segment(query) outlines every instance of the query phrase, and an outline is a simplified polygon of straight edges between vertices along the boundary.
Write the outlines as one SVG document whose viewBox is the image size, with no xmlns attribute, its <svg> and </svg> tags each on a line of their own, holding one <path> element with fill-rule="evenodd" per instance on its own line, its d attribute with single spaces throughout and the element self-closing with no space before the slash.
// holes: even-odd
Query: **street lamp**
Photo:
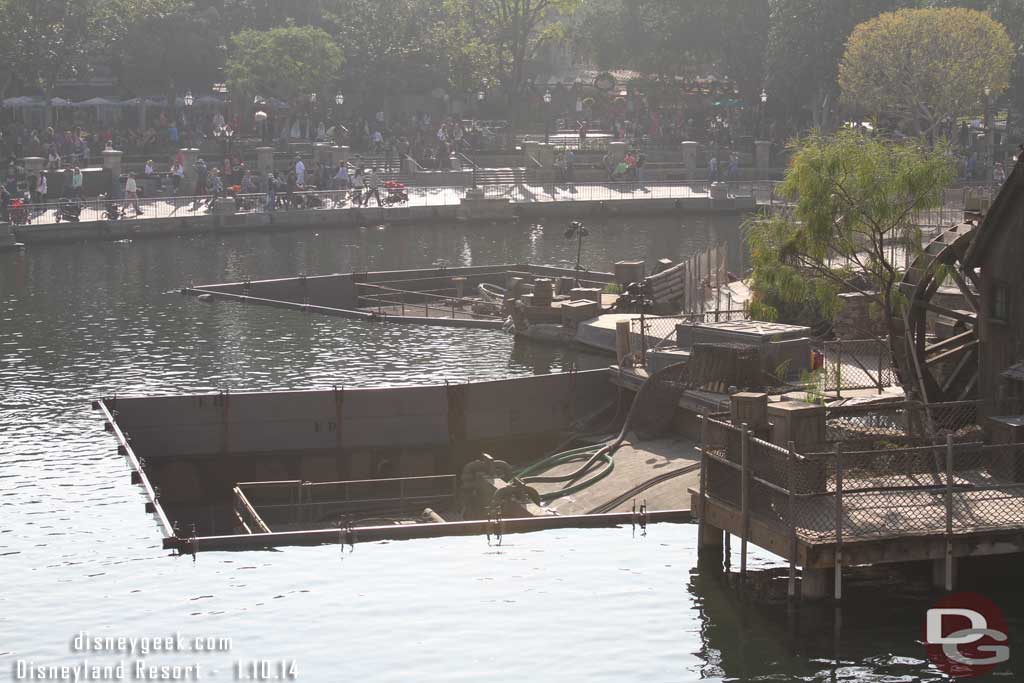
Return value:
<svg viewBox="0 0 1024 683">
<path fill-rule="evenodd" d="M 254 118 L 255 122 L 260 126 L 260 137 L 263 144 L 267 144 L 267 124 L 268 114 L 262 110 L 255 111 Z"/>
<path fill-rule="evenodd" d="M 552 95 L 550 90 L 547 90 L 543 96 L 543 101 L 545 105 L 545 144 L 549 144 L 550 134 L 550 105 L 552 101 Z"/>
<path fill-rule="evenodd" d="M 760 96 L 760 101 L 761 105 L 759 115 L 758 135 L 763 136 L 764 130 L 764 111 L 768 96 L 765 89 L 762 89 Z"/>
<path fill-rule="evenodd" d="M 987 180 L 992 180 L 993 176 L 994 156 L 994 136 L 992 128 L 991 99 L 991 87 L 987 84 L 983 90 L 985 98 L 984 121 L 986 150 L 985 151 L 985 157 L 986 169 L 983 177 Z"/>
<path fill-rule="evenodd" d="M 577 255 L 575 269 L 577 273 L 581 272 L 583 268 L 581 264 L 581 260 L 582 242 L 584 237 L 588 236 L 589 232 L 581 222 L 577 221 L 572 221 L 569 226 L 564 235 L 567 240 L 577 238 Z M 581 286 L 578 275 L 576 281 L 577 286 Z"/>
<path fill-rule="evenodd" d="M 339 92 L 335 96 L 335 100 L 334 100 L 336 105 L 339 106 L 343 105 L 345 99 L 343 94 Z"/>
<path fill-rule="evenodd" d="M 184 96 L 184 103 L 187 108 L 191 108 L 194 103 L 194 98 L 191 90 L 187 90 Z"/>
<path fill-rule="evenodd" d="M 481 90 L 477 92 L 477 98 L 478 102 L 483 102 L 486 96 L 485 91 Z"/>
</svg>

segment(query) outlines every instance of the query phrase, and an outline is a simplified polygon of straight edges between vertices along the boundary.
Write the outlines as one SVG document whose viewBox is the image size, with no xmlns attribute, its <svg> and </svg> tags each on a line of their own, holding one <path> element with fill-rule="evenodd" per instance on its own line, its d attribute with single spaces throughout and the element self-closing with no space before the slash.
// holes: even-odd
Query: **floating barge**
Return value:
<svg viewBox="0 0 1024 683">
<path fill-rule="evenodd" d="M 190 286 L 180 290 L 186 295 L 285 308 L 358 320 L 414 324 L 493 329 L 502 329 L 507 317 L 481 293 L 480 285 L 506 289 L 516 277 L 522 281 L 551 278 L 568 278 L 586 287 L 600 291 L 614 281 L 614 274 L 531 264 L 506 264 L 490 266 L 448 267 L 393 271 L 362 272 Z"/>
</svg>

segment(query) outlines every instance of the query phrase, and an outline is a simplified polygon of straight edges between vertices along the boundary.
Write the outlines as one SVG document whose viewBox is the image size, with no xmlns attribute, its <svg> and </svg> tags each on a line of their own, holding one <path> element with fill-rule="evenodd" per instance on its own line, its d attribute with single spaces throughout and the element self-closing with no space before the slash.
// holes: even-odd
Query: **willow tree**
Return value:
<svg viewBox="0 0 1024 683">
<path fill-rule="evenodd" d="M 838 76 L 844 99 L 868 112 L 895 116 L 907 122 L 916 135 L 931 133 L 939 126 L 959 115 L 980 110 L 987 92 L 996 96 L 1007 87 L 1015 52 L 1004 27 L 985 13 L 963 8 L 906 9 L 882 14 L 855 27 L 849 38 Z"/>
<path fill-rule="evenodd" d="M 919 212 L 941 205 L 943 188 L 955 177 L 945 145 L 928 146 L 915 142 L 891 143 L 847 130 L 831 136 L 815 134 L 793 145 L 793 157 L 779 192 L 791 201 L 790 211 L 756 218 L 747 223 L 747 237 L 753 265 L 752 288 L 754 295 L 752 311 L 756 317 L 767 320 L 792 318 L 812 309 L 830 320 L 840 309 L 839 293 L 858 292 L 871 302 L 871 309 L 890 334 L 894 332 L 904 303 L 898 289 L 904 263 L 922 250 L 922 235 L 916 220 Z"/>
</svg>

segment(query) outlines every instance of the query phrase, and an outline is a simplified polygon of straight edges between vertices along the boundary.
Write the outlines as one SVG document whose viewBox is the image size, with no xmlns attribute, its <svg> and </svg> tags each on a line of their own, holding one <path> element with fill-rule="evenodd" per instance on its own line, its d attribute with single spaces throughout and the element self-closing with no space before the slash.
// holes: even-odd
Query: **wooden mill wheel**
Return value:
<svg viewBox="0 0 1024 683">
<path fill-rule="evenodd" d="M 897 333 L 890 338 L 893 356 L 903 386 L 916 388 L 925 395 L 916 397 L 929 403 L 968 400 L 976 397 L 979 371 L 978 296 L 978 276 L 976 272 L 962 269 L 962 261 L 976 229 L 974 223 L 964 223 L 944 230 L 917 256 L 905 274 L 899 288 L 909 303 L 904 324 L 897 325 Z M 954 283 L 962 295 L 967 309 L 954 309 L 935 302 L 941 286 Z M 940 339 L 935 334 L 937 321 L 951 333 Z"/>
</svg>

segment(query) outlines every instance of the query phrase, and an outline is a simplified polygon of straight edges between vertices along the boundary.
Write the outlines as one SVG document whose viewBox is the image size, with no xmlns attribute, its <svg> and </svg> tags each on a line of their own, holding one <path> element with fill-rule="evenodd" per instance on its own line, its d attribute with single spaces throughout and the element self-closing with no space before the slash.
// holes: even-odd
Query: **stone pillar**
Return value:
<svg viewBox="0 0 1024 683">
<path fill-rule="evenodd" d="M 465 296 L 465 287 L 467 279 L 466 277 L 457 276 L 452 278 L 453 283 L 456 291 L 456 298 L 461 299 Z"/>
<path fill-rule="evenodd" d="M 184 175 L 183 180 L 184 188 L 180 194 L 187 196 L 193 195 L 196 181 L 195 164 L 199 156 L 199 148 L 183 148 L 179 150 L 182 155 Z"/>
<path fill-rule="evenodd" d="M 611 165 L 617 164 L 624 159 L 627 151 L 627 143 L 622 141 L 613 141 L 608 143 L 609 156 Z"/>
<path fill-rule="evenodd" d="M 802 446 L 821 446 L 825 441 L 825 410 L 824 406 L 797 401 L 783 401 L 767 405 L 768 419 L 772 425 L 772 443 L 786 448 L 789 441 L 793 441 L 799 452 Z"/>
<path fill-rule="evenodd" d="M 696 179 L 697 171 L 697 161 L 698 143 L 694 141 L 685 141 L 681 143 L 682 155 L 682 163 L 688 179 L 692 180 Z"/>
<path fill-rule="evenodd" d="M 334 146 L 331 148 L 332 154 L 332 160 L 335 167 L 343 163 L 347 163 L 349 158 L 350 150 L 349 146 Z"/>
<path fill-rule="evenodd" d="M 555 149 L 554 145 L 548 144 L 537 144 L 537 158 L 546 170 L 554 167 L 555 157 Z"/>
<path fill-rule="evenodd" d="M 771 141 L 759 140 L 755 142 L 755 166 L 758 171 L 768 170 L 771 166 Z"/>
<path fill-rule="evenodd" d="M 258 147 L 255 149 L 257 157 L 257 168 L 260 178 L 265 178 L 267 174 L 273 171 L 274 167 L 274 147 Z"/>
<path fill-rule="evenodd" d="M 112 176 L 116 178 L 120 176 L 122 172 L 122 164 L 123 152 L 118 150 L 110 149 L 106 149 L 102 151 L 103 164 L 103 168 L 110 171 Z"/>
<path fill-rule="evenodd" d="M 541 143 L 533 141 L 525 141 L 523 144 L 524 164 L 527 169 L 531 169 L 533 164 L 531 157 L 539 160 L 539 154 L 538 149 Z"/>
<path fill-rule="evenodd" d="M 103 168 L 110 172 L 111 186 L 110 198 L 120 198 L 123 193 L 123 185 L 120 180 L 122 172 L 122 162 L 123 152 L 112 149 L 106 149 L 102 151 L 103 164 Z"/>
<path fill-rule="evenodd" d="M 37 174 L 45 168 L 46 163 L 46 159 L 39 157 L 25 157 L 22 161 L 27 175 Z"/>
<path fill-rule="evenodd" d="M 314 159 L 322 164 L 329 165 L 333 163 L 333 157 L 332 146 L 328 143 L 316 143 L 314 146 Z"/>
</svg>

